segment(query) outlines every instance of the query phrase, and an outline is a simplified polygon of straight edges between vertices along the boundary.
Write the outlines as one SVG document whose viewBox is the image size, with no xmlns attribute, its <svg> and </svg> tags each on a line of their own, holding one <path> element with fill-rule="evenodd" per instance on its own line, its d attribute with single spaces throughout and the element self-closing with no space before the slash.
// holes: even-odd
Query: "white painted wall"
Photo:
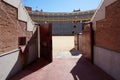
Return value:
<svg viewBox="0 0 120 80">
<path fill-rule="evenodd" d="M 96 30 L 96 21 L 101 20 L 105 18 L 105 7 L 111 4 L 116 1 L 118 0 L 101 0 L 101 2 L 99 6 L 96 11 L 91 20 L 92 23 L 93 21 L 93 29 Z"/>
<path fill-rule="evenodd" d="M 29 31 L 33 31 L 34 25 L 34 24 L 29 15 L 25 8 L 22 4 L 20 0 L 2 0 L 5 2 L 17 8 L 18 8 L 18 18 L 19 20 L 27 22 L 27 30 Z"/>
<path fill-rule="evenodd" d="M 21 3 L 19 3 L 18 10 L 18 19 L 23 21 L 27 22 L 28 15 L 24 7 Z"/>
<path fill-rule="evenodd" d="M 0 80 L 5 80 L 10 77 L 12 76 L 22 69 L 22 64 L 19 52 L 19 49 L 18 49 L 5 53 L 1 55 L 0 56 Z"/>
<path fill-rule="evenodd" d="M 2 0 L 5 2 L 17 8 L 18 8 L 20 1 L 21 0 Z"/>
<path fill-rule="evenodd" d="M 101 68 L 110 75 L 113 76 L 116 80 L 120 80 L 120 53 L 108 50 L 103 48 L 97 47 L 95 45 L 94 50 L 94 63 Z"/>
</svg>

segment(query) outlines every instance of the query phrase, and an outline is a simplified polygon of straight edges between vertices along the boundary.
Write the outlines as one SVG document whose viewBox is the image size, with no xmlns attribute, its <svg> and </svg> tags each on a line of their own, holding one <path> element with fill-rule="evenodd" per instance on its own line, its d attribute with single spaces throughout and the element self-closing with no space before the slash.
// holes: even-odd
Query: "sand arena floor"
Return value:
<svg viewBox="0 0 120 80">
<path fill-rule="evenodd" d="M 83 55 L 79 54 L 81 53 L 79 50 L 75 50 L 74 47 L 74 36 L 54 36 L 52 37 L 53 41 L 53 45 L 52 43 L 53 47 L 53 58 L 79 58 Z"/>
<path fill-rule="evenodd" d="M 74 48 L 74 36 L 53 36 L 52 38 L 53 52 L 53 53 L 65 51 L 68 51 Z"/>
</svg>

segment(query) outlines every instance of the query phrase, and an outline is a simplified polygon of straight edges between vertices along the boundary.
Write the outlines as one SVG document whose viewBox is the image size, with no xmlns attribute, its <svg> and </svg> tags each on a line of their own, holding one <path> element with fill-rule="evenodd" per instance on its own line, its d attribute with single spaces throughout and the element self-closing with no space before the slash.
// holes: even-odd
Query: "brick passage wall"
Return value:
<svg viewBox="0 0 120 80">
<path fill-rule="evenodd" d="M 91 24 L 90 23 L 88 24 L 83 25 L 82 36 L 82 52 L 83 56 L 90 60 L 92 60 L 91 46 L 92 45 L 91 40 Z"/>
<path fill-rule="evenodd" d="M 97 20 L 96 28 L 97 28 L 95 32 L 95 45 L 98 46 L 112 50 L 119 52 L 120 52 L 120 0 L 117 0 L 116 2 L 106 7 L 106 18 L 102 20 L 98 21 Z"/>
<path fill-rule="evenodd" d="M 17 8 L 15 8 L 10 5 L 5 3 L 1 0 L 0 1 L 0 54 L 5 52 L 10 51 L 14 49 L 18 48 L 18 37 L 22 36 L 26 36 L 27 37 L 27 41 L 28 41 L 32 34 L 31 32 L 27 32 L 26 29 L 26 23 L 18 20 L 17 15 L 18 13 Z"/>
</svg>

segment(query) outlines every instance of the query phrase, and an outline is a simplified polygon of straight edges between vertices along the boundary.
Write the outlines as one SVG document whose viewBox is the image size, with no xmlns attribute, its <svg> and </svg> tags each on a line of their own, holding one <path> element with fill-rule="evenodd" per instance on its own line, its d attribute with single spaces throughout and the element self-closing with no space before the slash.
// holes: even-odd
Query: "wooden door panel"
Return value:
<svg viewBox="0 0 120 80">
<path fill-rule="evenodd" d="M 40 25 L 40 50 L 41 52 L 40 51 L 40 56 L 51 62 L 52 60 L 52 24 L 43 24 L 45 25 Z"/>
</svg>

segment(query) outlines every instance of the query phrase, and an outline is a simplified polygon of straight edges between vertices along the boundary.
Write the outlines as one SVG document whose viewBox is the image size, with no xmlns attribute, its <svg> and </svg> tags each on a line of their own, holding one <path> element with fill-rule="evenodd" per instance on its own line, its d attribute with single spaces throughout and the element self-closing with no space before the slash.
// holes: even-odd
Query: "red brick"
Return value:
<svg viewBox="0 0 120 80">
<path fill-rule="evenodd" d="M 18 48 L 18 37 L 22 36 L 26 36 L 27 38 L 27 42 L 31 36 L 31 32 L 27 32 L 26 29 L 26 23 L 21 21 L 19 21 L 17 17 L 18 17 L 17 8 L 14 7 L 8 4 L 7 4 L 0 0 L 0 54 L 5 52 L 10 51 L 14 49 Z"/>
<path fill-rule="evenodd" d="M 119 36 L 120 32 L 120 22 L 119 24 L 120 20 L 120 12 L 119 14 L 120 10 L 120 2 L 119 0 L 110 5 L 106 7 L 106 18 L 102 20 L 98 21 L 97 20 L 96 28 L 97 28 L 95 32 L 95 45 L 99 46 L 112 50 L 119 52 L 120 52 L 120 34 Z"/>
</svg>

